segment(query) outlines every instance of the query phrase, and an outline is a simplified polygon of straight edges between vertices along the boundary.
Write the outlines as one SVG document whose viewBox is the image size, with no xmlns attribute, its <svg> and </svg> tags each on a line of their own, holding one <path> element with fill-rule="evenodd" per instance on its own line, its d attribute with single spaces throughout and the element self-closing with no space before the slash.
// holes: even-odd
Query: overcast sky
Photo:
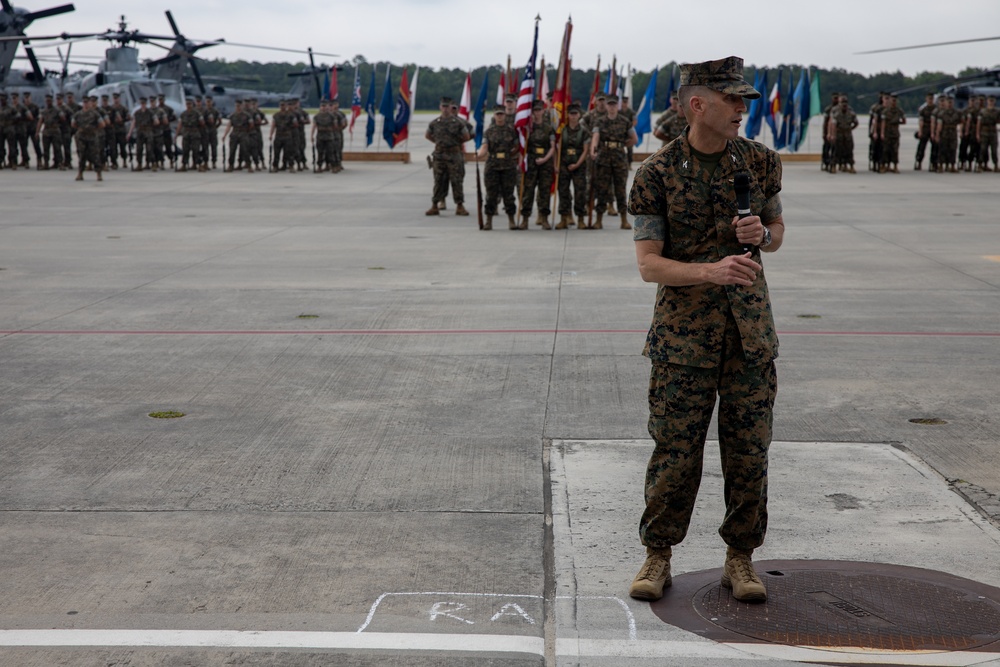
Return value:
<svg viewBox="0 0 1000 667">
<path fill-rule="evenodd" d="M 1000 36 L 1000 0 L 958 0 L 936 3 L 895 0 L 839 0 L 824 3 L 807 0 L 785 0 L 681 2 L 639 0 L 530 2 L 514 0 L 475 3 L 452 0 L 281 0 L 165 0 L 161 3 L 118 0 L 74 0 L 76 12 L 38 21 L 28 28 L 29 35 L 103 31 L 115 27 L 123 12 L 131 28 L 150 33 L 172 34 L 163 10 L 170 9 L 181 31 L 192 40 L 218 39 L 290 48 L 311 48 L 349 60 L 359 53 L 368 59 L 425 66 L 470 68 L 504 62 L 509 52 L 517 68 L 529 58 L 535 14 L 541 13 L 539 52 L 550 62 L 556 61 L 565 22 L 571 13 L 574 26 L 571 49 L 576 69 L 593 68 L 600 53 L 603 68 L 613 55 L 636 70 L 648 70 L 671 61 L 688 62 L 738 55 L 748 64 L 764 66 L 798 63 L 870 74 L 900 70 L 909 76 L 927 70 L 954 73 L 967 66 L 992 67 L 1000 64 L 1000 40 L 874 55 L 854 55 L 859 51 L 932 42 Z M 294 60 L 296 55 L 219 45 L 199 52 L 203 57 L 268 61 Z M 37 10 L 60 4 L 61 0 L 13 0 L 16 6 Z M 107 43 L 73 45 L 73 55 L 101 55 Z M 142 58 L 157 58 L 163 51 L 145 45 L 140 48 Z"/>
</svg>

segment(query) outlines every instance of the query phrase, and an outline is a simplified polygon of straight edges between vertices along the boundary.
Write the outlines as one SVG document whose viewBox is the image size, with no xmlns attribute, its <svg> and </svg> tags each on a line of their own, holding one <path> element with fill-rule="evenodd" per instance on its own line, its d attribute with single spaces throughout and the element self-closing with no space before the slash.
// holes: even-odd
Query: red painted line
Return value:
<svg viewBox="0 0 1000 667">
<path fill-rule="evenodd" d="M 647 334 L 647 329 L 456 329 L 424 330 L 390 330 L 352 329 L 338 330 L 35 330 L 0 330 L 0 335 L 7 336 L 73 335 L 78 336 L 217 336 L 221 335 L 242 336 L 254 335 L 273 336 L 384 336 L 487 335 L 534 334 L 550 335 L 561 334 Z M 867 331 L 778 331 L 779 336 L 887 337 L 1000 337 L 1000 332 L 936 332 L 894 331 L 887 332 Z"/>
</svg>

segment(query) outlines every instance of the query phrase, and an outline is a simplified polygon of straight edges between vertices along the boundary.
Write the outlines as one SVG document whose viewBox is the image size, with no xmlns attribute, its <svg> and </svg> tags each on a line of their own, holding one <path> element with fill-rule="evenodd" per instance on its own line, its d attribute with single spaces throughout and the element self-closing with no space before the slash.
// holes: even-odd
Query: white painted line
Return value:
<svg viewBox="0 0 1000 667">
<path fill-rule="evenodd" d="M 0 647 L 171 647 L 175 648 L 397 650 L 437 652 L 487 652 L 544 656 L 544 639 L 540 637 L 513 635 L 420 633 L 164 630 L 30 629 L 26 630 L 0 630 Z M 904 664 L 922 667 L 971 667 L 1000 659 L 1000 653 L 969 652 L 877 652 L 848 647 L 838 648 L 817 648 L 751 643 L 718 643 L 710 641 L 648 641 L 577 639 L 561 638 L 556 640 L 556 654 L 562 657 L 593 657 L 703 659 L 731 660 L 735 662 L 780 660 L 806 662 L 869 665 L 893 665 Z"/>
<path fill-rule="evenodd" d="M 544 640 L 540 637 L 509 635 L 414 633 L 375 633 L 339 632 L 145 630 L 115 630 L 68 629 L 64 630 L 0 630 L 0 646 L 15 647 L 174 647 L 229 648 L 399 650 L 451 652 L 455 651 L 517 653 L 544 655 Z"/>
</svg>

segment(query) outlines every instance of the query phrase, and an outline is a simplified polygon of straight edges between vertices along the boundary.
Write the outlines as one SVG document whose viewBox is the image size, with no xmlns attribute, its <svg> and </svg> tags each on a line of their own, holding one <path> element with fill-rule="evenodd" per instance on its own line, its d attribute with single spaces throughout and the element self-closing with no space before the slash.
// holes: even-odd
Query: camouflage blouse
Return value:
<svg viewBox="0 0 1000 667">
<path fill-rule="evenodd" d="M 664 241 L 663 257 L 686 263 L 719 262 L 723 257 L 742 253 L 732 222 L 737 210 L 733 181 L 736 172 L 749 174 L 751 209 L 765 224 L 779 217 L 782 167 L 778 154 L 758 143 L 741 138 L 729 141 L 713 175 L 704 170 L 692 151 L 686 132 L 646 160 L 637 170 L 629 200 L 629 213 L 636 216 L 634 239 Z M 744 355 L 749 366 L 767 363 L 777 357 L 778 344 L 765 276 L 761 271 L 752 286 L 722 286 L 709 283 L 677 287 L 660 284 L 644 354 L 655 361 L 705 368 L 715 368 L 721 359 L 726 318 L 731 314 L 740 329 Z M 760 252 L 755 247 L 752 258 L 761 264 Z"/>
<path fill-rule="evenodd" d="M 500 170 L 515 169 L 518 163 L 519 151 L 519 140 L 517 132 L 512 126 L 508 125 L 501 126 L 495 125 L 488 128 L 483 135 L 487 144 L 488 152 L 486 167 L 491 170 L 495 169 Z"/>
</svg>

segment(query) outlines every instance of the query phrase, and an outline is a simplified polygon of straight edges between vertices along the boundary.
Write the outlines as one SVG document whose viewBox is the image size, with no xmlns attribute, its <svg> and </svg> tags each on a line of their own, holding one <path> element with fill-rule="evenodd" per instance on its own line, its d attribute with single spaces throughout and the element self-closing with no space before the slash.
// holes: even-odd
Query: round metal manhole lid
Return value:
<svg viewBox="0 0 1000 667">
<path fill-rule="evenodd" d="M 754 565 L 768 589 L 768 601 L 763 604 L 739 603 L 719 581 L 720 569 L 677 576 L 669 597 L 654 605 L 654 611 L 666 622 L 720 641 L 756 641 L 795 646 L 866 649 L 876 651 L 959 651 L 982 650 L 992 644 L 1000 644 L 1000 589 L 943 573 L 894 565 L 832 561 L 763 561 Z M 677 614 L 677 606 L 686 598 L 691 614 Z"/>
</svg>

